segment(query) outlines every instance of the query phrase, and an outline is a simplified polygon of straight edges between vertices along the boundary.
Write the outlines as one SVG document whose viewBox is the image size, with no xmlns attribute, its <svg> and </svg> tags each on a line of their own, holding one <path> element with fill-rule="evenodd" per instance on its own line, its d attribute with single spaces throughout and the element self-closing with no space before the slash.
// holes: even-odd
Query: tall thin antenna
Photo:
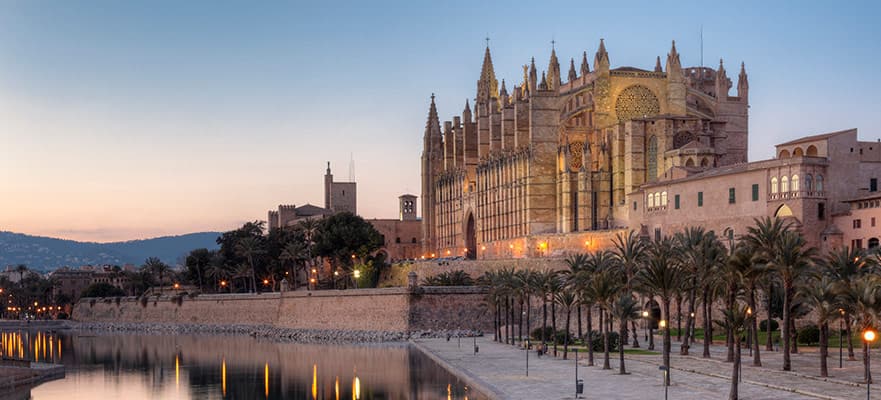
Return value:
<svg viewBox="0 0 881 400">
<path fill-rule="evenodd" d="M 700 64 L 701 70 L 700 74 L 701 82 L 703 79 L 703 65 L 704 67 L 703 58 L 704 47 L 703 38 L 703 27 L 701 23 L 700 28 Z"/>
<path fill-rule="evenodd" d="M 353 153 L 350 153 L 349 174 L 349 182 L 355 182 L 355 164 L 354 160 Z"/>
</svg>

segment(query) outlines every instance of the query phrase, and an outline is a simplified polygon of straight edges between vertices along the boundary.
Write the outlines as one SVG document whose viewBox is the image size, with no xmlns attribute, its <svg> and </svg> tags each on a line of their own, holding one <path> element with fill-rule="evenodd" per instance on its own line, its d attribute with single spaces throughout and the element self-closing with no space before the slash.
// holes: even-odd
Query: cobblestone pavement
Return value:
<svg viewBox="0 0 881 400">
<path fill-rule="evenodd" d="M 562 360 L 562 348 L 558 357 L 546 356 L 538 358 L 533 350 L 529 355 L 529 377 L 526 376 L 526 352 L 519 348 L 494 342 L 489 338 L 478 338 L 479 354 L 473 355 L 471 339 L 463 339 L 460 349 L 456 340 L 434 339 L 415 340 L 416 345 L 441 362 L 465 375 L 477 388 L 497 399 L 571 399 L 575 397 L 575 362 L 570 351 L 569 360 Z M 866 386 L 861 383 L 863 370 L 860 349 L 855 349 L 857 360 L 847 362 L 847 350 L 844 351 L 844 369 L 838 369 L 838 349 L 830 349 L 829 368 L 830 378 L 819 378 L 819 365 L 817 349 L 807 348 L 792 356 L 794 372 L 782 371 L 782 352 L 761 352 L 763 367 L 752 366 L 752 359 L 746 349 L 743 354 L 743 379 L 739 392 L 742 399 L 866 399 Z M 663 398 L 662 372 L 658 368 L 661 362 L 660 354 L 628 354 L 624 360 L 628 375 L 618 375 L 617 353 L 611 355 L 611 370 L 602 370 L 602 352 L 596 355 L 596 366 L 587 367 L 586 354 L 579 353 L 578 375 L 585 383 L 584 399 L 642 399 Z M 702 359 L 702 346 L 699 342 L 692 349 L 692 356 L 679 356 L 678 344 L 674 342 L 671 363 L 671 376 L 673 383 L 668 389 L 669 399 L 728 399 L 733 363 L 725 363 L 725 347 L 718 345 L 711 347 L 711 359 Z M 877 381 L 881 377 L 881 354 L 875 349 L 876 361 L 872 369 Z M 873 391 L 871 399 L 881 399 L 881 384 Z"/>
</svg>

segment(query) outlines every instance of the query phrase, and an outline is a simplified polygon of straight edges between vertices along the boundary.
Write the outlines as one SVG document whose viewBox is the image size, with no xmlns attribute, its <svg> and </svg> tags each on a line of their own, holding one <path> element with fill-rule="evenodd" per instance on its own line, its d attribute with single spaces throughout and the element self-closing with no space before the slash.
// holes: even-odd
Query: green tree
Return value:
<svg viewBox="0 0 881 400">
<path fill-rule="evenodd" d="M 86 288 L 82 293 L 81 297 L 95 298 L 106 297 L 121 297 L 126 295 L 125 291 L 119 288 L 108 283 L 100 282 L 102 283 L 95 283 Z"/>
<path fill-rule="evenodd" d="M 863 250 L 844 247 L 827 254 L 821 261 L 821 266 L 824 273 L 835 281 L 840 287 L 840 292 L 845 293 L 853 289 L 856 281 L 860 280 L 871 273 L 877 263 L 875 257 L 868 257 Z M 855 360 L 852 330 L 852 317 L 855 312 L 852 302 L 841 302 L 840 307 L 844 313 L 843 317 L 846 328 L 848 355 L 848 360 Z"/>
<path fill-rule="evenodd" d="M 623 292 L 620 296 L 612 305 L 611 312 L 611 316 L 619 321 L 619 338 L 622 338 L 627 328 L 628 322 L 634 321 L 639 318 L 639 314 L 640 308 L 633 296 L 628 292 Z M 626 374 L 623 343 L 619 343 L 618 347 L 619 355 L 619 374 Z M 634 337 L 637 335 L 634 330 Z"/>
<path fill-rule="evenodd" d="M 735 304 L 733 308 L 730 308 L 723 311 L 723 319 L 715 322 L 725 330 L 733 333 L 735 353 L 733 360 L 732 375 L 729 396 L 729 400 L 735 400 L 739 399 L 738 386 L 740 380 L 741 358 L 741 344 L 744 331 L 749 324 L 753 317 L 751 313 L 747 312 L 749 306 L 742 306 Z"/>
<path fill-rule="evenodd" d="M 236 254 L 245 261 L 242 265 L 247 266 L 249 274 L 251 286 L 251 292 L 255 293 L 257 292 L 256 277 L 257 261 L 260 256 L 266 253 L 265 244 L 261 237 L 250 236 L 242 238 L 236 243 Z"/>
<path fill-rule="evenodd" d="M 652 242 L 649 248 L 648 260 L 645 268 L 641 269 L 637 275 L 641 287 L 649 293 L 660 298 L 664 317 L 669 319 L 670 313 L 670 304 L 675 295 L 681 290 L 686 281 L 686 276 L 677 259 L 676 248 L 672 239 L 666 237 L 661 240 Z M 663 364 L 667 369 L 665 377 L 665 385 L 670 385 L 670 352 L 671 348 L 670 335 L 670 329 L 663 329 L 663 348 L 662 352 Z"/>
<path fill-rule="evenodd" d="M 773 255 L 768 264 L 780 278 L 783 286 L 783 314 L 783 326 L 782 330 L 783 340 L 783 370 L 787 371 L 791 370 L 791 350 L 790 345 L 793 326 L 791 317 L 793 297 L 795 293 L 795 278 L 810 268 L 813 264 L 815 249 L 806 247 L 806 243 L 799 233 L 792 231 L 786 231 L 782 236 L 775 247 Z"/>
<path fill-rule="evenodd" d="M 185 260 L 186 272 L 187 281 L 196 283 L 201 291 L 204 286 L 203 278 L 205 275 L 207 269 L 211 262 L 213 256 L 212 252 L 205 248 L 201 248 L 190 251 Z"/>
<path fill-rule="evenodd" d="M 564 350 L 563 359 L 568 359 L 568 350 L 570 341 L 571 333 L 570 334 L 572 308 L 576 306 L 578 300 L 575 291 L 570 287 L 566 286 L 559 292 L 555 296 L 554 301 L 562 307 L 566 315 L 564 333 L 565 331 L 564 342 Z"/>
<path fill-rule="evenodd" d="M 622 289 L 622 281 L 617 268 L 605 268 L 594 273 L 590 286 L 588 287 L 589 297 L 594 299 L 602 314 L 609 315 L 614 301 Z M 607 323 L 603 323 L 600 328 L 603 336 L 604 350 L 603 369 L 611 369 L 610 364 L 610 359 L 609 332 Z"/>
<path fill-rule="evenodd" d="M 812 307 L 816 316 L 816 321 L 818 325 L 820 336 L 819 340 L 820 370 L 821 377 L 828 377 L 828 371 L 827 364 L 828 350 L 829 320 L 833 318 L 837 315 L 840 304 L 840 285 L 827 276 L 818 275 L 809 280 L 808 283 L 800 288 L 800 294 L 804 301 Z"/>
<path fill-rule="evenodd" d="M 169 273 L 170 267 L 166 264 L 156 257 L 151 257 L 146 260 L 143 269 L 148 271 L 155 276 L 158 276 L 158 283 L 161 294 L 164 283 L 164 277 Z"/>
<path fill-rule="evenodd" d="M 382 236 L 373 226 L 362 218 L 351 213 L 345 212 L 336 214 L 321 220 L 317 238 L 315 238 L 315 253 L 319 256 L 326 257 L 331 261 L 335 268 L 342 268 L 346 275 L 351 272 L 353 264 L 356 258 L 365 258 L 379 249 L 383 244 Z"/>
<path fill-rule="evenodd" d="M 774 254 L 777 245 L 784 233 L 789 230 L 791 224 L 779 218 L 764 217 L 760 219 L 756 218 L 753 225 L 747 228 L 747 234 L 744 239 L 754 253 L 753 262 L 760 264 L 769 264 Z M 773 318 L 772 300 L 774 299 L 775 283 L 775 279 L 774 275 L 769 273 L 765 277 L 766 288 L 765 295 L 768 302 L 767 307 L 767 322 Z M 767 331 L 766 351 L 773 351 L 772 336 L 772 331 Z M 765 325 L 770 328 L 770 322 Z"/>
</svg>

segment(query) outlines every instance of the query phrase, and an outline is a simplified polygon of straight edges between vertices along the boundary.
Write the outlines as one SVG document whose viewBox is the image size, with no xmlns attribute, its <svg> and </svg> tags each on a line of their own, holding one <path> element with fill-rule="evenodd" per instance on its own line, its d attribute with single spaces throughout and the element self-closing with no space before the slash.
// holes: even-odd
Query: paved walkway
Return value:
<svg viewBox="0 0 881 400">
<path fill-rule="evenodd" d="M 575 363 L 570 352 L 570 360 L 546 356 L 538 359 L 534 351 L 529 353 L 529 376 L 525 377 L 526 351 L 507 345 L 496 343 L 489 337 L 476 340 L 481 349 L 477 355 L 472 354 L 472 339 L 462 340 L 462 348 L 458 347 L 456 340 L 433 339 L 415 340 L 416 345 L 440 362 L 464 375 L 476 389 L 496 399 L 574 399 Z M 794 372 L 781 371 L 781 352 L 761 352 L 764 367 L 753 367 L 747 350 L 743 355 L 743 381 L 739 387 L 740 399 L 865 399 L 866 386 L 858 383 L 862 378 L 862 362 L 858 351 L 858 361 L 845 361 L 844 369 L 838 369 L 837 348 L 829 361 L 830 379 L 819 378 L 817 355 L 813 348 L 793 356 Z M 661 362 L 661 354 L 639 355 L 627 355 L 625 362 L 629 375 L 618 375 L 617 353 L 612 355 L 612 370 L 602 370 L 602 352 L 596 355 L 597 366 L 587 367 L 586 354 L 579 353 L 578 374 L 585 384 L 584 399 L 606 398 L 644 400 L 663 397 L 662 373 L 658 368 Z M 674 342 L 674 353 L 671 361 L 673 385 L 669 387 L 669 398 L 686 400 L 727 399 L 730 386 L 732 364 L 723 362 L 725 347 L 712 346 L 712 359 L 701 359 L 702 346 L 693 347 L 692 356 L 684 357 L 678 355 L 678 345 Z M 881 354 L 873 369 L 877 381 L 881 383 Z M 873 391 L 871 399 L 881 399 L 881 384 Z"/>
</svg>

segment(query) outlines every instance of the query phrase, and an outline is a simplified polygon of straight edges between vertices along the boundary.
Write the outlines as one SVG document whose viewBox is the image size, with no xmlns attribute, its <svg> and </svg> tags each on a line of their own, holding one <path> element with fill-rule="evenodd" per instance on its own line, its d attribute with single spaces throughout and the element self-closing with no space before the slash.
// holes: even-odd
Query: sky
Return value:
<svg viewBox="0 0 881 400">
<path fill-rule="evenodd" d="M 369 218 L 395 218 L 399 194 L 419 194 L 421 145 L 430 95 L 435 92 L 442 121 L 462 112 L 466 98 L 474 98 L 487 36 L 497 77 L 506 80 L 509 90 L 522 79 L 521 66 L 534 56 L 540 69 L 546 69 L 553 39 L 565 73 L 569 59 L 587 51 L 591 62 L 600 38 L 604 38 L 612 65 L 652 69 L 656 55 L 664 59 L 674 39 L 684 66 L 700 65 L 702 28 L 704 65 L 716 67 L 722 57 L 736 86 L 737 65 L 745 61 L 750 83 L 750 161 L 773 157 L 773 145 L 805 135 L 858 127 L 861 140 L 881 139 L 881 51 L 878 2 L 765 2 L 665 2 L 505 1 L 354 1 L 84 1 L 4 0 L 0 2 L 0 230 L 101 242 L 234 228 L 249 220 L 266 219 L 266 211 L 280 204 L 323 204 L 323 174 L 328 160 L 338 180 L 348 180 L 350 160 L 354 159 L 359 214 Z"/>
</svg>

